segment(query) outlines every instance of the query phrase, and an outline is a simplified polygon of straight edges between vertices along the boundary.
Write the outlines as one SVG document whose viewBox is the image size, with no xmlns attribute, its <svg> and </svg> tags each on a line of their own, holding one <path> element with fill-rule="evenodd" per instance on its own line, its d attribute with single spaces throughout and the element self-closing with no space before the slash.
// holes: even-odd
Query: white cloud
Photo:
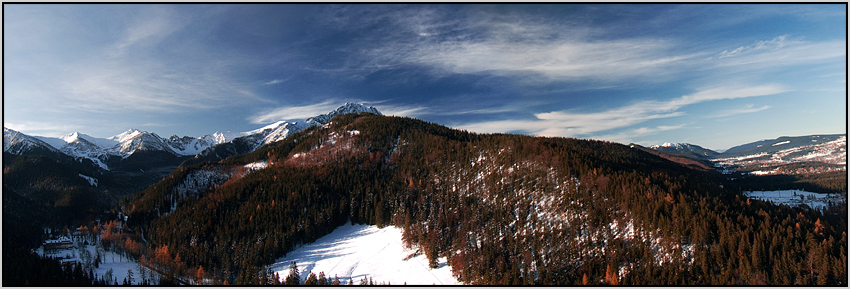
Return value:
<svg viewBox="0 0 850 289">
<path fill-rule="evenodd" d="M 337 108 L 341 105 L 341 102 L 333 99 L 328 99 L 323 102 L 304 106 L 289 106 L 276 108 L 248 118 L 249 121 L 254 124 L 266 124 L 282 120 L 288 120 L 303 119 L 327 113 Z"/>
<path fill-rule="evenodd" d="M 284 79 L 274 79 L 274 80 L 264 83 L 266 85 L 272 85 L 284 82 L 285 81 L 287 81 Z"/>
<path fill-rule="evenodd" d="M 429 111 L 428 107 L 422 106 L 408 106 L 386 105 L 376 105 L 375 107 L 383 114 L 389 116 L 394 116 L 415 117 L 420 115 Z"/>
<path fill-rule="evenodd" d="M 418 47 L 406 60 L 413 63 L 432 66 L 451 73 L 490 73 L 500 75 L 526 75 L 541 76 L 554 81 L 591 79 L 609 81 L 620 80 L 624 78 L 663 74 L 672 65 L 692 57 L 691 55 L 676 55 L 671 53 L 671 45 L 665 41 L 654 39 L 629 39 L 623 40 L 589 41 L 578 39 L 557 39 L 546 41 L 516 42 L 505 41 L 501 39 L 489 39 L 479 42 L 468 41 L 446 42 L 435 45 Z"/>
<path fill-rule="evenodd" d="M 625 144 L 634 142 L 635 137 L 636 138 L 654 134 L 658 132 L 666 131 L 684 128 L 686 124 L 679 124 L 681 125 L 666 126 L 646 127 L 642 127 L 634 129 L 624 130 L 620 132 L 612 134 L 600 135 L 595 135 L 588 138 L 594 139 L 605 140 L 615 142 L 623 143 Z"/>
<path fill-rule="evenodd" d="M 639 124 L 649 120 L 669 118 L 684 115 L 684 111 L 678 111 L 683 107 L 708 101 L 752 97 L 777 94 L 788 90 L 778 85 L 770 84 L 758 86 L 745 86 L 706 88 L 695 93 L 664 101 L 646 100 L 637 102 L 624 106 L 596 112 L 580 112 L 573 110 L 548 112 L 535 114 L 535 119 L 517 120 L 504 120 L 459 124 L 454 127 L 484 133 L 521 131 L 540 136 L 554 136 L 573 137 L 586 136 L 612 130 L 625 128 Z M 657 126 L 655 129 L 640 128 L 608 135 L 606 136 L 621 139 L 631 138 L 661 131 L 680 128 L 682 126 Z"/>
</svg>

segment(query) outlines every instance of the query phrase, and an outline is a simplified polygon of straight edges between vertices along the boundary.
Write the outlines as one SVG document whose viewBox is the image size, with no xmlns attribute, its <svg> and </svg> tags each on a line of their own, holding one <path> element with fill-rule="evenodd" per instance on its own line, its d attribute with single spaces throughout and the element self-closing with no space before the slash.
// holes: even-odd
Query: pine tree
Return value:
<svg viewBox="0 0 850 289">
<path fill-rule="evenodd" d="M 203 285 L 203 280 L 206 276 L 205 277 L 206 273 L 203 267 L 204 266 L 199 266 L 199 267 L 196 272 L 196 280 L 197 284 L 202 285 Z"/>
<path fill-rule="evenodd" d="M 324 286 L 324 285 L 328 285 L 328 280 L 326 277 L 324 272 L 322 270 L 318 275 L 318 281 L 317 285 Z"/>
<path fill-rule="evenodd" d="M 292 261 L 290 265 L 290 270 L 285 282 L 286 285 L 299 285 L 300 283 L 300 274 L 297 265 L 295 261 Z"/>
<path fill-rule="evenodd" d="M 311 271 L 304 283 L 304 285 L 313 286 L 318 285 L 318 279 L 316 275 L 312 272 Z"/>
</svg>

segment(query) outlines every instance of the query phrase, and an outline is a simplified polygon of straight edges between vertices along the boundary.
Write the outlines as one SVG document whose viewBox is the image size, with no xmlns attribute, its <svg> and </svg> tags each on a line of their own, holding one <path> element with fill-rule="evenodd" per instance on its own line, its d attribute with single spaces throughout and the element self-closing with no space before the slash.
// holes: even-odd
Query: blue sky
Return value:
<svg viewBox="0 0 850 289">
<path fill-rule="evenodd" d="M 199 136 L 217 131 L 248 131 L 276 121 L 301 119 L 329 111 L 349 101 L 375 106 L 386 115 L 408 116 L 481 133 L 500 132 L 597 139 L 646 145 L 683 141 L 719 150 L 747 142 L 782 136 L 845 133 L 847 125 L 846 76 L 846 5 L 644 5 L 308 5 L 4 5 L 4 76 L 3 125 L 32 135 L 59 136 L 76 131 L 105 138 L 135 127 L 162 135 Z"/>
</svg>

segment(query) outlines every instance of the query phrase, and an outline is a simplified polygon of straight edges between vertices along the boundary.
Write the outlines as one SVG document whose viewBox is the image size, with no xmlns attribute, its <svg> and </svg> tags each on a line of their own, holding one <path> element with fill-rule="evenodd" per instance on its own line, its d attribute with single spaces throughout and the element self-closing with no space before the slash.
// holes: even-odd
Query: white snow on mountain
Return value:
<svg viewBox="0 0 850 289">
<path fill-rule="evenodd" d="M 143 132 L 136 129 L 131 129 L 125 132 L 108 138 L 110 140 L 116 141 L 117 142 L 122 143 L 135 137 L 142 133 Z"/>
<path fill-rule="evenodd" d="M 63 140 L 67 143 L 69 143 L 79 140 L 77 139 L 82 139 L 94 144 L 102 148 L 108 148 L 113 147 L 119 143 L 119 141 L 103 138 L 97 138 L 84 134 L 78 132 L 75 132 L 59 138 Z"/>
<path fill-rule="evenodd" d="M 337 277 L 341 284 L 348 284 L 350 279 L 354 284 L 359 284 L 361 280 L 371 278 L 377 283 L 382 284 L 388 282 L 392 285 L 461 285 L 452 275 L 450 266 L 446 265 L 446 257 L 438 258 L 439 268 L 431 269 L 424 254 L 417 254 L 415 250 L 405 248 L 402 243 L 401 229 L 390 226 L 380 229 L 375 226 L 345 224 L 311 244 L 300 247 L 290 252 L 284 257 L 277 260 L 271 267 L 272 271 L 278 273 L 283 280 L 288 275 L 290 263 L 294 261 L 298 267 L 302 283 L 311 272 L 317 275 L 322 272 L 329 278 Z"/>
<path fill-rule="evenodd" d="M 45 149 L 58 152 L 59 151 L 46 142 L 37 138 L 29 136 L 25 134 L 4 127 L 4 138 L 3 142 L 4 146 L 4 151 L 14 154 L 20 154 L 33 147 L 42 147 Z"/>
<path fill-rule="evenodd" d="M 353 113 L 367 112 L 372 113 L 378 115 L 383 115 L 375 108 L 370 106 L 368 107 L 362 104 L 350 103 L 346 103 L 346 104 L 329 113 L 309 118 L 305 122 L 317 125 L 325 124 L 326 123 L 335 116 L 344 114 Z"/>
</svg>

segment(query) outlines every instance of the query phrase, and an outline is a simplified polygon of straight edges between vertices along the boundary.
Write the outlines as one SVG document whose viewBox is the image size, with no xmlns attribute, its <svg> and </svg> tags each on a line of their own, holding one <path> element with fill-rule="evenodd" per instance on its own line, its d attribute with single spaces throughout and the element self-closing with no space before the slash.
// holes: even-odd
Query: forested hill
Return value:
<svg viewBox="0 0 850 289">
<path fill-rule="evenodd" d="M 846 285 L 846 215 L 823 215 L 813 210 L 776 206 L 736 195 L 723 189 L 709 173 L 692 170 L 649 153 L 616 143 L 560 138 L 473 134 L 410 118 L 388 117 L 362 113 L 338 116 L 326 125 L 309 128 L 250 154 L 231 157 L 221 162 L 200 164 L 182 168 L 147 189 L 122 200 L 121 209 L 129 215 L 129 237 L 146 245 L 129 249 L 132 254 L 175 276 L 201 276 L 198 269 L 218 283 L 258 284 L 267 282 L 264 267 L 299 245 L 312 242 L 348 221 L 402 227 L 405 244 L 419 247 L 432 260 L 445 255 L 457 279 L 468 284 L 632 284 L 643 285 L 666 284 L 728 285 L 739 284 L 823 284 Z"/>
</svg>

